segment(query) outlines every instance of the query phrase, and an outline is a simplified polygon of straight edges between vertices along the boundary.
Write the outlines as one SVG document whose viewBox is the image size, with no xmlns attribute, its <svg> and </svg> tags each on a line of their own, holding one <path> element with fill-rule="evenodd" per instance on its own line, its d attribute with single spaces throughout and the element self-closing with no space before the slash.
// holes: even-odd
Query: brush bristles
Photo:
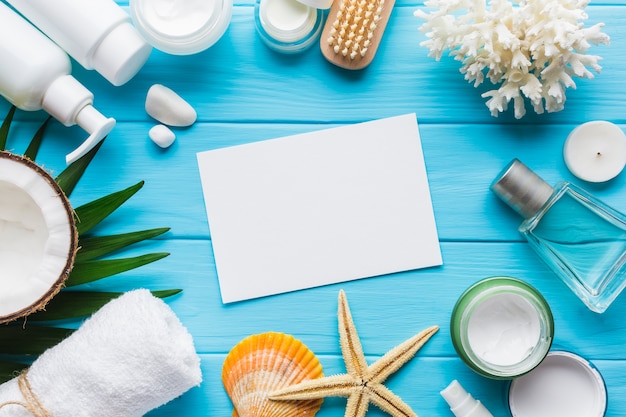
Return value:
<svg viewBox="0 0 626 417">
<path fill-rule="evenodd" d="M 336 54 L 340 54 L 351 59 L 365 56 L 374 36 L 374 33 L 381 16 L 384 6 L 384 0 L 335 0 L 341 2 L 340 4 L 327 41 Z"/>
</svg>

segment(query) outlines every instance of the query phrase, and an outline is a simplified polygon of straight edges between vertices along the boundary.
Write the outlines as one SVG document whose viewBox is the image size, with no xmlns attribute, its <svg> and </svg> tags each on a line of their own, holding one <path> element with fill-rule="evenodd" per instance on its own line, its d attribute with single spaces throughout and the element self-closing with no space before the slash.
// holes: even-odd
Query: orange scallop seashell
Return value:
<svg viewBox="0 0 626 417">
<path fill-rule="evenodd" d="M 227 355 L 222 370 L 222 381 L 226 391 L 234 406 L 233 417 L 312 417 L 320 408 L 323 399 L 302 401 L 273 401 L 266 398 L 271 392 L 303 381 L 323 377 L 322 367 L 314 353 L 307 348 L 302 342 L 287 334 L 275 332 L 268 332 L 249 336 L 238 343 Z"/>
</svg>

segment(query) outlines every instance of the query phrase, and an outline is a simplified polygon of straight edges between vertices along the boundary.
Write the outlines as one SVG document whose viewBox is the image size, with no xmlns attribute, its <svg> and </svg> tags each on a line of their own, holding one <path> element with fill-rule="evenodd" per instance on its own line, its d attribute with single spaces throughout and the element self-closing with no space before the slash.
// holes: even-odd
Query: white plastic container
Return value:
<svg viewBox="0 0 626 417">
<path fill-rule="evenodd" d="M 92 106 L 93 94 L 70 75 L 71 69 L 70 59 L 63 50 L 5 4 L 0 1 L 0 65 L 0 94 L 17 107 L 23 110 L 31 111 L 43 109 L 66 126 L 78 125 L 91 135 L 78 148 L 66 157 L 67 164 L 73 162 L 92 148 L 110 132 L 116 123 L 114 119 L 105 117 Z"/>
<path fill-rule="evenodd" d="M 94 69 L 115 86 L 123 85 L 137 73 L 148 59 L 152 48 L 132 25 L 130 17 L 119 5 L 112 0 L 6 0 L 11 5 L 68 53 L 73 58 L 86 69 Z"/>
<path fill-rule="evenodd" d="M 129 7 L 132 20 L 139 31 L 155 48 L 167 53 L 177 55 L 190 55 L 206 50 L 218 41 L 226 31 L 231 21 L 233 5 L 233 0 L 172 1 L 168 0 L 129 0 Z"/>
</svg>

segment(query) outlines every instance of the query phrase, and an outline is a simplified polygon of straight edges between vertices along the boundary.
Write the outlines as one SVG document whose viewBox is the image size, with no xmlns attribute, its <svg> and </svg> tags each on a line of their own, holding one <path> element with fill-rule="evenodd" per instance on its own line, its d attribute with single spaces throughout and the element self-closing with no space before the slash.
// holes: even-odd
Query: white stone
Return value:
<svg viewBox="0 0 626 417">
<path fill-rule="evenodd" d="M 149 136 L 151 140 L 161 148 L 166 148 L 172 145 L 176 138 L 174 132 L 166 126 L 162 124 L 158 124 L 160 125 L 156 125 L 149 130 Z"/>
<path fill-rule="evenodd" d="M 169 126 L 184 127 L 192 125 L 196 121 L 197 117 L 196 112 L 191 105 L 171 89 L 160 84 L 154 84 L 148 91 L 145 103 L 145 110 L 149 115 L 161 123 Z"/>
</svg>

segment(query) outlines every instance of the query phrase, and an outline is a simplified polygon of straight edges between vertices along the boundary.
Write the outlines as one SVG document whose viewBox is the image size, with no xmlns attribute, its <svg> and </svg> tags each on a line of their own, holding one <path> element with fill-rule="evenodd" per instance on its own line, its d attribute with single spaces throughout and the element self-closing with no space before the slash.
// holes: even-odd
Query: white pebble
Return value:
<svg viewBox="0 0 626 417">
<path fill-rule="evenodd" d="M 192 125 L 196 121 L 197 115 L 193 107 L 175 92 L 169 88 L 159 84 L 154 84 L 148 91 L 145 103 L 145 109 L 148 114 L 159 122 L 170 126 L 183 127 Z"/>
<path fill-rule="evenodd" d="M 170 146 L 175 141 L 176 137 L 173 131 L 164 125 L 160 124 L 161 125 L 156 125 L 149 130 L 149 136 L 151 140 L 161 148 L 166 148 Z"/>
</svg>

